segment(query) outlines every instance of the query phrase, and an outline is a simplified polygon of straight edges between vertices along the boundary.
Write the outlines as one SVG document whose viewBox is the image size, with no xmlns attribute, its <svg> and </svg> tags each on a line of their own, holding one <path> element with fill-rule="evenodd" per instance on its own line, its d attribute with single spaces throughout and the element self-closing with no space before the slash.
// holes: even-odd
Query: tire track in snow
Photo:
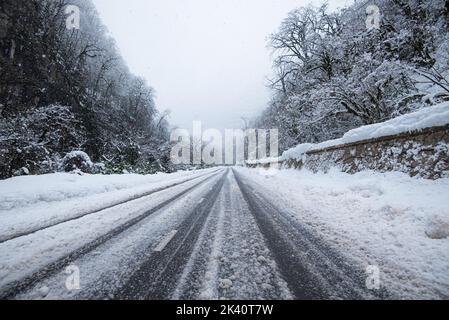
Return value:
<svg viewBox="0 0 449 320">
<path fill-rule="evenodd" d="M 173 292 L 171 299 L 178 300 L 193 300 L 200 296 L 202 290 L 202 286 L 206 272 L 206 269 L 209 259 L 208 253 L 213 252 L 213 243 L 218 232 L 220 209 L 220 201 L 223 196 L 221 193 L 213 207 L 200 233 L 191 255 Z"/>
<path fill-rule="evenodd" d="M 241 176 L 233 169 L 239 187 L 255 218 L 280 268 L 283 275 L 296 299 L 365 299 L 388 298 L 389 293 L 384 291 L 376 292 L 368 290 L 365 285 L 365 275 L 363 270 L 358 270 L 309 231 L 291 219 L 288 214 L 279 210 L 256 191 L 243 181 Z"/>
<path fill-rule="evenodd" d="M 187 182 L 196 180 L 216 172 L 216 171 L 210 173 L 210 172 L 196 176 L 192 178 L 188 178 L 179 182 L 173 183 L 167 186 L 155 188 L 143 193 L 133 196 L 129 198 L 101 208 L 94 211 L 88 212 L 83 212 L 79 214 L 69 217 L 65 219 L 57 220 L 44 226 L 29 229 L 29 230 L 9 235 L 0 235 L 0 244 L 12 240 L 22 237 L 44 230 L 54 227 L 58 225 L 79 219 L 86 216 L 95 214 L 105 210 L 109 209 L 131 202 L 148 196 L 183 184 Z"/>
<path fill-rule="evenodd" d="M 222 191 L 200 235 L 194 250 L 179 281 L 172 299 L 291 299 L 292 296 L 275 263 L 254 220 L 241 195 L 234 179 L 232 171 L 230 171 Z"/>
<path fill-rule="evenodd" d="M 116 227 L 107 233 L 102 235 L 94 240 L 83 245 L 77 249 L 59 258 L 43 267 L 38 270 L 31 273 L 18 280 L 13 281 L 0 288 L 0 299 L 11 299 L 20 293 L 25 291 L 45 279 L 53 275 L 80 257 L 92 251 L 107 241 L 133 226 L 140 222 L 154 213 L 175 201 L 182 196 L 187 194 L 219 174 L 223 170 L 219 170 L 218 173 L 214 173 L 205 179 L 182 191 L 165 201 L 150 209 L 144 213 L 129 220 L 127 222 Z"/>
<path fill-rule="evenodd" d="M 200 201 L 179 227 L 173 238 L 164 246 L 163 250 L 154 250 L 154 248 L 149 248 L 150 256 L 130 278 L 127 283 L 114 294 L 114 299 L 129 299 L 138 300 L 149 299 L 156 300 L 169 299 L 172 295 L 181 276 L 183 270 L 188 262 L 203 227 L 222 189 L 228 170 L 227 170 L 220 179 Z"/>
<path fill-rule="evenodd" d="M 225 216 L 223 228 L 224 238 L 222 242 L 220 268 L 217 276 L 218 298 L 223 299 L 292 299 L 293 297 L 286 283 L 283 279 L 276 263 L 255 220 L 250 211 L 236 182 L 233 172 L 231 171 L 226 189 L 225 204 Z"/>
<path fill-rule="evenodd" d="M 45 279 L 26 291 L 16 296 L 15 299 L 39 299 L 52 300 L 56 299 L 69 300 L 111 300 L 117 298 L 113 295 L 122 289 L 130 278 L 153 253 L 160 244 L 170 239 L 169 235 L 180 228 L 185 220 L 199 203 L 198 199 L 202 199 L 207 193 L 220 179 L 220 175 L 215 177 L 191 192 L 181 197 L 174 202 L 158 211 L 140 223 L 133 226 L 95 249 L 71 263 L 80 269 L 80 290 L 69 290 L 65 284 L 68 276 L 64 269 L 60 270 L 55 274 Z M 47 288 L 48 292 L 41 289 Z M 171 243 L 171 239 L 167 244 Z M 165 246 L 162 250 L 166 250 Z"/>
</svg>

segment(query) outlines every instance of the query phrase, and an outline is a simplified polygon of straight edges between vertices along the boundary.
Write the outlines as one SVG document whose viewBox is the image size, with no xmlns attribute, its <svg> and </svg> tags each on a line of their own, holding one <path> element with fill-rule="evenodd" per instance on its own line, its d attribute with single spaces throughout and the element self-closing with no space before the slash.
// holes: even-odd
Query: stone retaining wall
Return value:
<svg viewBox="0 0 449 320">
<path fill-rule="evenodd" d="M 373 170 L 381 172 L 396 171 L 407 173 L 411 175 L 429 179 L 436 179 L 449 176 L 449 125 L 441 127 L 428 128 L 417 132 L 412 132 L 389 136 L 326 148 L 307 152 L 304 159 L 284 161 L 276 164 L 284 168 L 291 168 L 300 169 L 304 167 L 315 172 L 321 171 L 325 172 L 331 168 L 338 168 L 344 172 L 353 173 L 365 170 Z M 258 165 L 267 168 L 274 164 Z"/>
</svg>

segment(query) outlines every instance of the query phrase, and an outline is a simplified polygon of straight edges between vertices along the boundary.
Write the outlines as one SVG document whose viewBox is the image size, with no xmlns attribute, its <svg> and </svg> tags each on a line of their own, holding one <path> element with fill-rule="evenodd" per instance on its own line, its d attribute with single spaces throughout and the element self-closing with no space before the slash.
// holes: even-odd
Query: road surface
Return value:
<svg viewBox="0 0 449 320">
<path fill-rule="evenodd" d="M 15 258 L 3 261 L 2 268 L 8 268 L 8 272 L 0 280 L 0 297 L 4 299 L 252 299 L 371 299 L 387 297 L 387 293 L 366 289 L 366 272 L 349 261 L 311 230 L 301 225 L 287 212 L 283 212 L 260 191 L 255 189 L 249 180 L 240 175 L 237 168 L 218 168 L 211 171 L 151 191 L 102 209 L 74 216 L 0 239 L 0 254 L 7 253 Z"/>
</svg>

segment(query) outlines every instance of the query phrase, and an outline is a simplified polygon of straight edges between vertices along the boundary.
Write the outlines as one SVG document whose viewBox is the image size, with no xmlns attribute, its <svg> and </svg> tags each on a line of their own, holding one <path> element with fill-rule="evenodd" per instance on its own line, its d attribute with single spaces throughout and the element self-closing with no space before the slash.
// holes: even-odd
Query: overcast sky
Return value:
<svg viewBox="0 0 449 320">
<path fill-rule="evenodd" d="M 268 35 L 276 30 L 289 11 L 309 3 L 322 4 L 320 0 L 311 1 L 307 0 L 94 0 L 103 22 L 107 26 L 132 72 L 147 79 L 148 83 L 156 90 L 156 103 L 161 111 L 167 109 L 171 110 L 170 124 L 189 129 L 193 120 L 202 120 L 204 128 L 241 128 L 241 117 L 252 117 L 266 107 L 270 96 L 270 91 L 265 86 L 271 73 L 271 63 L 270 52 L 266 45 Z M 331 0 L 330 8 L 342 7 L 346 0 Z"/>
</svg>

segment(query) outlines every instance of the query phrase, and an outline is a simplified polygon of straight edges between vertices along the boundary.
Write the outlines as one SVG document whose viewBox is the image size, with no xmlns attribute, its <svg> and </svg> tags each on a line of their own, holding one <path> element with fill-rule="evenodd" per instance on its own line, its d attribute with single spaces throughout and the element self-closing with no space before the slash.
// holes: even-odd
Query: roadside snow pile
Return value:
<svg viewBox="0 0 449 320">
<path fill-rule="evenodd" d="M 284 152 L 281 157 L 280 160 L 297 159 L 301 159 L 305 153 L 315 148 L 317 148 L 317 144 L 304 143 L 306 144 L 301 144 L 295 147 Z"/>
<path fill-rule="evenodd" d="M 316 144 L 302 144 L 283 153 L 281 160 L 296 159 L 301 159 L 305 153 L 314 150 L 318 150 L 330 147 L 366 140 L 420 130 L 431 127 L 441 126 L 449 124 L 449 102 L 445 102 L 431 107 L 421 109 L 412 113 L 403 115 L 385 122 L 361 127 L 352 130 L 346 133 L 342 138 L 331 140 Z"/>
<path fill-rule="evenodd" d="M 0 220 L 1 218 L 2 210 L 10 210 L 18 208 L 23 208 L 28 206 L 68 200 L 131 188 L 181 177 L 194 174 L 191 172 L 179 172 L 174 174 L 170 174 L 160 173 L 152 175 L 139 175 L 135 174 L 119 175 L 92 175 L 86 174 L 82 175 L 66 173 L 59 173 L 36 176 L 24 176 L 11 178 L 6 180 L 0 181 Z"/>
<path fill-rule="evenodd" d="M 279 160 L 279 157 L 272 157 L 268 158 L 265 158 L 257 160 L 247 160 L 246 163 L 250 165 L 253 164 L 267 164 L 280 161 Z"/>
<path fill-rule="evenodd" d="M 239 173 L 243 174 L 251 187 L 267 197 L 270 202 L 276 203 L 279 209 L 296 217 L 299 222 L 310 227 L 330 244 L 362 266 L 374 265 L 380 268 L 382 285 L 402 298 L 449 298 L 449 179 L 443 178 L 435 181 L 412 178 L 405 174 L 396 172 L 384 173 L 365 171 L 352 175 L 333 170 L 326 174 L 322 173 L 315 174 L 307 170 L 278 170 L 276 175 L 267 175 L 256 169 L 238 168 Z"/>
<path fill-rule="evenodd" d="M 139 198 L 152 192 L 177 185 L 196 178 L 213 174 L 216 168 L 196 171 L 182 171 L 170 174 L 163 173 L 145 176 L 135 174 L 103 176 L 99 175 L 83 175 L 63 173 L 24 177 L 17 177 L 6 180 L 0 182 L 0 242 L 14 237 L 18 235 L 30 233 L 43 227 L 78 217 Z"/>
</svg>

